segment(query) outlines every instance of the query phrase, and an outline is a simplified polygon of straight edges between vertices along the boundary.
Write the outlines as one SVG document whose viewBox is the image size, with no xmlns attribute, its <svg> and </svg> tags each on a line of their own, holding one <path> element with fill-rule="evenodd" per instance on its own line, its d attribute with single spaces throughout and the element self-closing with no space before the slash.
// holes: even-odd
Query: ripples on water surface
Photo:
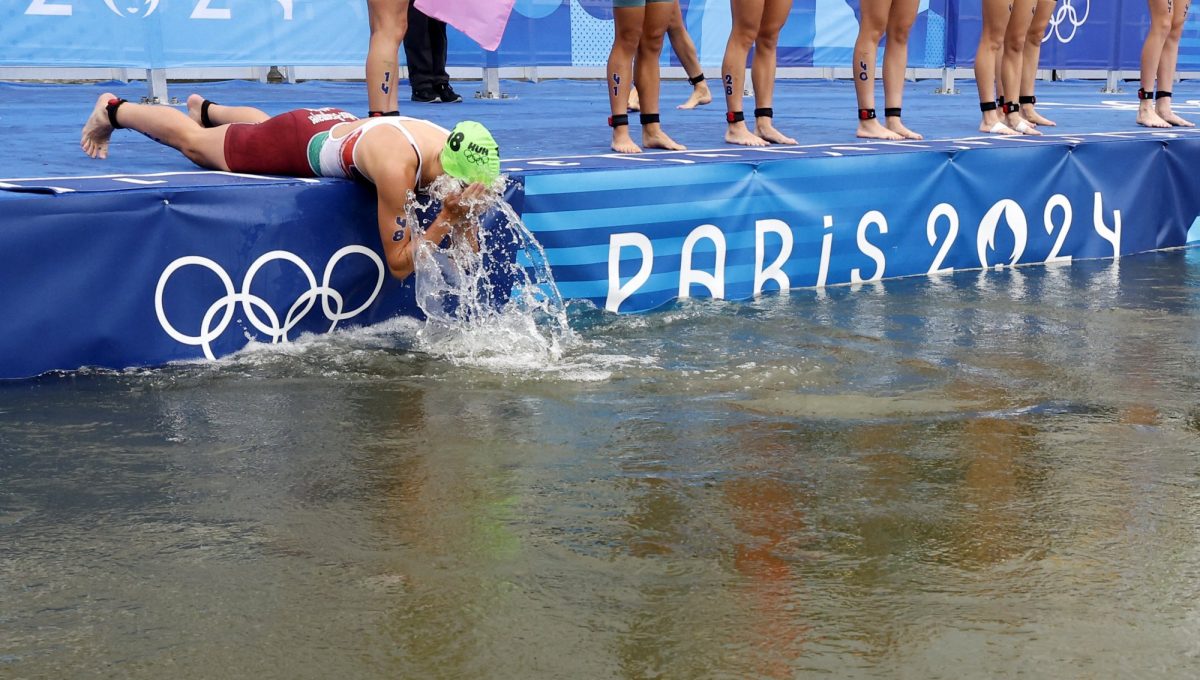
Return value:
<svg viewBox="0 0 1200 680">
<path fill-rule="evenodd" d="M 0 677 L 563 678 L 780 678 L 816 675 L 856 678 L 1195 677 L 1200 664 L 1200 252 L 1193 250 L 1074 265 L 900 280 L 735 303 L 697 301 L 642 316 L 618 317 L 576 307 L 561 355 L 445 352 L 413 322 L 249 351 L 220 363 L 116 374 L 75 374 L 0 385 Z"/>
</svg>

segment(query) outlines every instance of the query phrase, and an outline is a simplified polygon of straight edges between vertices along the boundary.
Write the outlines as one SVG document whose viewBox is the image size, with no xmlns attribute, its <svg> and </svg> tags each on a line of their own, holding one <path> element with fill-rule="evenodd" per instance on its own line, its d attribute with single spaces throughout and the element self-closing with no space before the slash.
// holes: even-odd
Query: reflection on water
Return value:
<svg viewBox="0 0 1200 680">
<path fill-rule="evenodd" d="M 1200 524 L 1200 252 L 1185 251 L 1052 268 L 1017 269 L 768 296 L 750 303 L 693 302 L 635 318 L 571 309 L 573 332 L 558 358 L 541 356 L 513 371 L 446 361 L 421 344 L 421 328 L 411 322 L 250 351 L 223 362 L 117 374 L 74 374 L 0 386 L 0 677 L 786 678 L 822 675 L 869 678 L 1190 677 L 1200 665 Z"/>
</svg>

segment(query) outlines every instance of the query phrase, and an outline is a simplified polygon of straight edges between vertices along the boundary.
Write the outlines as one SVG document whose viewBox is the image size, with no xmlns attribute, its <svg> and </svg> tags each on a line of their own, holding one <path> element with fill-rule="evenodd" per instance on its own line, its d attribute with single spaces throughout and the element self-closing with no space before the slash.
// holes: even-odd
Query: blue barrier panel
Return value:
<svg viewBox="0 0 1200 680">
<path fill-rule="evenodd" d="M 1187 231 L 1200 213 L 1200 196 L 1186 168 L 1200 163 L 1200 139 L 1178 139 L 1166 144 L 1154 140 L 1075 144 L 1058 141 L 1035 146 L 789 160 L 647 170 L 598 171 L 581 175 L 534 175 L 527 178 L 524 219 L 543 244 L 564 297 L 588 299 L 612 311 L 646 311 L 680 297 L 747 298 L 762 290 L 827 285 L 964 269 L 1114 256 L 1184 244 Z M 1037 174 L 1004 172 L 1019 157 L 1022 167 L 1039 167 Z"/>
<path fill-rule="evenodd" d="M 1116 49 L 1121 36 L 1122 24 L 1119 2 L 1093 2 L 1089 0 L 1059 0 L 1044 37 L 1040 62 L 1043 68 L 1115 70 L 1122 67 Z M 1144 0 L 1138 4 L 1141 14 L 1147 14 L 1148 10 Z M 1136 58 L 1132 68 L 1136 68 Z"/>
<path fill-rule="evenodd" d="M 224 356 L 243 348 L 251 338 L 261 343 L 286 342 L 304 334 L 376 323 L 400 315 L 420 317 L 411 278 L 401 283 L 388 276 L 379 246 L 373 189 L 348 181 L 253 177 L 221 173 L 195 172 L 94 178 L 9 181 L 0 190 L 0 282 L 11 305 L 0 340 L 0 378 L 26 377 L 57 369 L 71 370 L 84 366 L 122 368 Z M 506 198 L 520 207 L 520 185 L 513 183 Z"/>
</svg>

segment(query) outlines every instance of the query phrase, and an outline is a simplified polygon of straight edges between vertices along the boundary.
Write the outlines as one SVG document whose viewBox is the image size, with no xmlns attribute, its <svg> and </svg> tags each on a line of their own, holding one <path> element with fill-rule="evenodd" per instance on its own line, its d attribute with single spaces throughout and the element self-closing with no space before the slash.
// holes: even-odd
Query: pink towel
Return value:
<svg viewBox="0 0 1200 680">
<path fill-rule="evenodd" d="M 446 22 L 470 37 L 486 50 L 494 51 L 499 45 L 516 0 L 415 0 L 415 7 L 428 16 Z"/>
</svg>

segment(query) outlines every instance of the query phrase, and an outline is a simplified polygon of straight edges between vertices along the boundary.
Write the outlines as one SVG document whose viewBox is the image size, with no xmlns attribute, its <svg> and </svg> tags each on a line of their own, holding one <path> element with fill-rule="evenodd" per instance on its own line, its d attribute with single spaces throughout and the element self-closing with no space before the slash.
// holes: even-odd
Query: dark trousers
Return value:
<svg viewBox="0 0 1200 680">
<path fill-rule="evenodd" d="M 404 48 L 412 92 L 434 90 L 437 86 L 450 83 L 446 67 L 448 48 L 446 23 L 429 17 L 415 8 L 414 3 L 410 1 L 408 11 L 408 26 L 404 40 Z"/>
</svg>

